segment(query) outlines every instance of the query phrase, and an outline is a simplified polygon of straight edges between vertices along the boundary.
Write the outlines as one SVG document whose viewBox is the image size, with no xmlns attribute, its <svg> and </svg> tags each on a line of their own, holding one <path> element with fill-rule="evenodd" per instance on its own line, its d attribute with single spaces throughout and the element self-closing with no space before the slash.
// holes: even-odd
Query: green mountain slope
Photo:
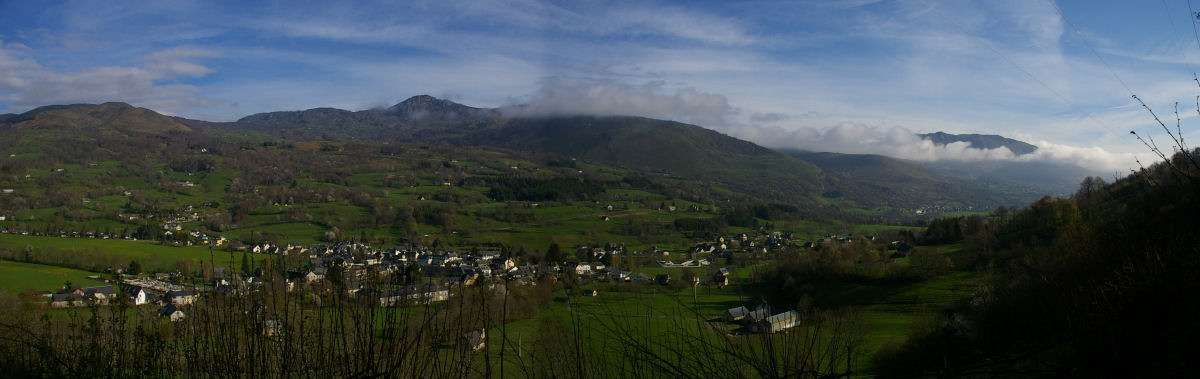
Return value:
<svg viewBox="0 0 1200 379">
<path fill-rule="evenodd" d="M 866 207 L 886 206 L 908 208 L 948 207 L 959 210 L 988 210 L 1001 205 L 1012 206 L 1026 204 L 1047 195 L 1060 195 L 1070 193 L 1084 177 L 1093 173 L 1076 167 L 1037 162 L 962 162 L 956 161 L 916 162 L 875 155 L 846 154 L 822 152 L 786 151 L 791 155 L 815 164 L 822 171 L 826 197 L 848 200 L 859 206 Z"/>
<path fill-rule="evenodd" d="M 712 182 L 733 191 L 752 194 L 765 200 L 793 202 L 802 200 L 820 190 L 819 171 L 815 166 L 770 149 L 699 127 L 682 123 L 637 117 L 608 117 L 576 116 L 570 117 L 523 118 L 502 121 L 499 126 L 487 129 L 466 139 L 469 143 L 557 153 L 582 159 L 595 160 L 630 168 Z"/>
<path fill-rule="evenodd" d="M 293 112 L 276 112 L 252 115 L 232 123 L 210 123 L 202 127 L 226 133 L 250 130 L 297 141 L 328 140 L 346 141 L 444 144 L 458 146 L 488 146 L 538 152 L 547 152 L 659 174 L 672 175 L 703 182 L 713 192 L 722 194 L 722 198 L 750 199 L 802 203 L 820 192 L 819 170 L 811 164 L 765 148 L 694 125 L 637 117 L 597 117 L 583 116 L 507 118 L 499 110 L 475 108 L 424 95 L 414 97 L 388 108 L 354 112 L 328 108 L 322 108 Z"/>
<path fill-rule="evenodd" d="M 95 132 L 124 134 L 135 133 L 189 132 L 191 129 L 169 117 L 145 108 L 134 107 L 124 103 L 111 102 L 97 105 L 92 104 L 58 105 L 40 107 L 18 115 L 8 115 L 0 119 L 0 128 L 5 131 L 39 129 L 68 129 L 78 132 L 90 133 Z"/>
</svg>

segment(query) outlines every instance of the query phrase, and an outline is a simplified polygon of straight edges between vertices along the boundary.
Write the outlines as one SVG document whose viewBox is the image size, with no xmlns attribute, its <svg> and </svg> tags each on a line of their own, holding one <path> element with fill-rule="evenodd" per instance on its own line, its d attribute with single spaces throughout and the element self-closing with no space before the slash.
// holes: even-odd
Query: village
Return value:
<svg viewBox="0 0 1200 379">
<path fill-rule="evenodd" d="M 726 267 L 714 267 L 714 261 L 724 258 L 728 261 L 736 253 L 769 259 L 771 254 L 786 246 L 813 247 L 825 243 L 850 243 L 855 240 L 848 236 L 829 235 L 814 242 L 793 241 L 791 234 L 764 231 L 755 236 L 740 234 L 694 245 L 688 251 L 674 254 L 658 247 L 629 252 L 620 243 L 603 246 L 575 245 L 575 257 L 553 261 L 520 264 L 500 251 L 459 252 L 433 249 L 417 245 L 405 247 L 377 248 L 363 242 L 353 241 L 311 245 L 263 243 L 248 245 L 218 237 L 191 235 L 213 246 L 246 253 L 274 256 L 282 260 L 290 257 L 301 265 L 276 274 L 287 291 L 339 291 L 341 295 L 382 307 L 425 305 L 449 300 L 459 289 L 483 283 L 490 285 L 503 281 L 509 286 L 536 286 L 541 280 L 587 282 L 621 282 L 650 286 L 697 286 L 703 283 L 720 288 L 731 284 L 731 270 Z M 120 302 L 136 306 L 156 306 L 158 315 L 172 321 L 184 321 L 191 306 L 204 296 L 223 295 L 240 296 L 266 290 L 268 274 L 260 268 L 251 273 L 236 273 L 222 266 L 215 266 L 212 280 L 202 282 L 179 271 L 138 275 L 125 274 L 121 268 L 113 268 L 113 279 L 94 277 L 110 284 L 82 287 L 69 284 L 54 293 L 43 293 L 50 308 L 105 306 Z M 798 324 L 799 314 L 791 310 L 772 312 L 770 305 L 760 302 L 727 310 L 719 319 L 725 322 L 743 325 L 742 331 L 753 333 L 771 333 L 784 331 Z M 636 273 L 613 266 L 624 255 L 630 255 L 668 269 L 686 269 L 686 277 L 673 277 L 668 273 Z M 73 232 L 62 232 L 66 239 L 73 236 L 99 238 L 106 237 Z M 585 289 L 581 296 L 601 296 L 599 289 Z M 707 274 L 694 274 L 690 269 L 700 269 L 713 267 Z M 685 258 L 679 263 L 669 260 L 672 256 Z"/>
</svg>

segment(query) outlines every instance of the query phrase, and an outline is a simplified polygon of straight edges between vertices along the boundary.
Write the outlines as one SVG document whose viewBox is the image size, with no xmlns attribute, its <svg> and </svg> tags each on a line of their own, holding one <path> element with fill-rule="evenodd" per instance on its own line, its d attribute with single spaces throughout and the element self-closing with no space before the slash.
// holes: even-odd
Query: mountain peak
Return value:
<svg viewBox="0 0 1200 379">
<path fill-rule="evenodd" d="M 919 137 L 928 140 L 938 145 L 943 145 L 956 142 L 968 142 L 972 148 L 983 149 L 996 149 L 1002 147 L 1006 147 L 1016 155 L 1030 154 L 1037 150 L 1037 146 L 1025 142 L 996 135 L 968 134 L 950 134 L 939 131 L 934 133 L 920 134 Z"/>
<path fill-rule="evenodd" d="M 487 111 L 483 109 L 471 107 L 443 99 L 438 98 L 428 95 L 417 95 L 409 98 L 387 109 L 386 112 L 408 119 L 418 120 L 428 118 L 446 120 L 478 118 L 486 115 Z"/>
</svg>

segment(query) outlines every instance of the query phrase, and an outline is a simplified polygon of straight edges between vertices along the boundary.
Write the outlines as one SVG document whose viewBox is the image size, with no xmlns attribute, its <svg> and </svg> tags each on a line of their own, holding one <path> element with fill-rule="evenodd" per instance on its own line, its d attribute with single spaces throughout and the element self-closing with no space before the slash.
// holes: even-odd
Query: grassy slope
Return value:
<svg viewBox="0 0 1200 379">
<path fill-rule="evenodd" d="M 148 269 L 167 267 L 180 260 L 190 259 L 196 262 L 211 260 L 209 248 L 200 246 L 182 247 L 173 247 L 161 245 L 151 241 L 108 240 L 89 238 L 70 238 L 0 234 L 0 246 L 23 249 L 26 245 L 35 248 L 54 248 L 66 251 L 74 251 L 86 254 L 92 251 L 98 251 L 119 256 L 131 260 L 136 260 Z M 217 261 L 217 265 L 228 264 L 230 252 L 220 249 L 213 249 L 211 254 Z M 250 254 L 250 258 L 257 262 L 267 258 L 262 254 Z M 233 257 L 235 266 L 241 263 L 241 253 L 237 252 Z"/>
<path fill-rule="evenodd" d="M 816 167 L 804 161 L 700 127 L 673 122 L 633 117 L 562 117 L 512 120 L 505 126 L 477 138 L 482 142 L 541 151 L 549 151 L 584 159 L 597 160 L 631 168 L 641 168 L 694 178 L 705 178 L 745 193 L 750 193 L 765 199 L 794 202 L 804 199 L 820 187 Z"/>
<path fill-rule="evenodd" d="M 889 342 L 900 342 L 907 338 L 910 332 L 921 322 L 922 314 L 938 312 L 948 308 L 954 303 L 969 297 L 977 288 L 979 277 L 974 273 L 956 272 L 923 282 L 894 284 L 871 284 L 838 282 L 828 283 L 824 288 L 818 301 L 829 307 L 849 306 L 858 310 L 865 321 L 866 331 L 866 351 L 873 353 Z M 866 356 L 859 364 L 860 369 L 870 371 L 870 357 Z"/>
<path fill-rule="evenodd" d="M 27 290 L 50 291 L 60 288 L 67 280 L 78 286 L 100 285 L 104 282 L 88 279 L 87 276 L 100 275 L 92 272 L 54 266 L 0 260 L 0 290 L 16 293 Z"/>
</svg>

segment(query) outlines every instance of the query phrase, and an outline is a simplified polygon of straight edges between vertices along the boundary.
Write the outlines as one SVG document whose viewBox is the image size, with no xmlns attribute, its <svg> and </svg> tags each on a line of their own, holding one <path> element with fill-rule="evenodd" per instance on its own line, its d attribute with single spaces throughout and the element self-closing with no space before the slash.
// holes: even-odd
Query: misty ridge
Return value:
<svg viewBox="0 0 1200 379">
<path fill-rule="evenodd" d="M 708 128 L 771 148 L 854 154 L 875 154 L 921 162 L 950 161 L 974 162 L 987 161 L 1030 162 L 1065 165 L 1077 172 L 1110 176 L 1114 172 L 1127 172 L 1132 158 L 1128 155 L 1111 153 L 1099 147 L 1078 147 L 1035 139 L 1033 150 L 1023 141 L 1018 154 L 1006 146 L 990 146 L 965 140 L 936 140 L 929 138 L 933 133 L 921 134 L 902 126 L 875 126 L 845 121 L 828 127 L 783 127 L 772 124 L 790 120 L 789 116 L 776 113 L 750 115 L 750 124 L 733 121 L 733 117 L 744 112 L 730 104 L 724 95 L 702 92 L 690 87 L 677 88 L 671 93 L 666 82 L 654 81 L 636 86 L 613 80 L 554 77 L 544 80 L 527 102 L 502 106 L 495 110 L 507 117 L 569 116 L 577 115 L 612 116 L 638 116 L 686 122 Z"/>
</svg>

